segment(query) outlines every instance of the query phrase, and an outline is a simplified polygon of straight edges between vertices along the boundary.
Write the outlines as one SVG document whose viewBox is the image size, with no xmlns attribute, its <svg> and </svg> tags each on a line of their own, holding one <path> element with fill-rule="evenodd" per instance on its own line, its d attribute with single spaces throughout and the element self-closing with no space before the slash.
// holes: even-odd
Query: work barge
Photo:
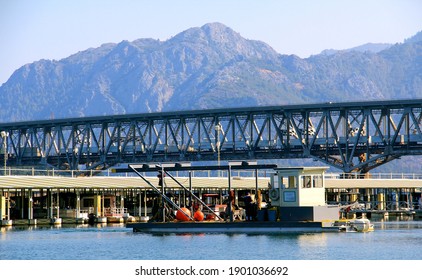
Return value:
<svg viewBox="0 0 422 280">
<path fill-rule="evenodd" d="M 340 229 L 334 226 L 334 221 L 339 219 L 339 206 L 326 206 L 323 174 L 327 167 L 309 167 L 281 168 L 274 165 L 251 165 L 247 162 L 240 163 L 230 163 L 224 166 L 208 167 L 217 170 L 227 170 L 228 174 L 227 193 L 227 199 L 219 204 L 212 203 L 208 204 L 198 197 L 191 191 L 179 184 L 183 189 L 189 192 L 191 198 L 195 198 L 195 202 L 187 207 L 182 207 L 171 201 L 165 194 L 163 179 L 167 176 L 174 179 L 163 167 L 157 166 L 155 171 L 160 172 L 158 176 L 160 180 L 159 184 L 162 188 L 156 190 L 162 198 L 162 206 L 158 218 L 149 223 L 128 223 L 127 227 L 136 232 L 159 233 L 207 233 L 212 232 L 235 233 L 279 233 L 295 231 L 304 232 L 325 231 L 336 231 Z M 249 190 L 243 195 L 244 203 L 243 208 L 236 205 L 235 193 L 232 189 L 232 179 L 231 172 L 236 169 L 272 169 L 271 179 L 268 185 L 268 198 L 264 199 L 257 183 L 255 190 L 255 197 L 252 198 Z M 146 181 L 140 172 L 150 168 L 143 166 L 129 166 L 131 170 Z M 175 218 L 169 216 L 166 207 L 166 202 L 176 209 Z"/>
<path fill-rule="evenodd" d="M 0 214 L 2 226 L 23 225 L 50 225 L 100 223 L 126 223 L 128 227 L 146 227 L 154 217 L 164 201 L 174 213 L 184 208 L 189 209 L 192 214 L 197 206 L 205 213 L 204 223 L 209 227 L 216 227 L 209 220 L 237 223 L 246 219 L 242 197 L 250 192 L 255 201 L 261 199 L 254 215 L 255 225 L 261 227 L 263 222 L 286 221 L 285 213 L 294 216 L 306 208 L 297 208 L 289 212 L 280 210 L 280 196 L 287 205 L 295 202 L 289 200 L 298 199 L 303 190 L 307 191 L 302 173 L 318 171 L 321 175 L 310 175 L 313 192 L 318 192 L 323 199 L 314 203 L 338 207 L 341 215 L 352 218 L 358 216 L 375 214 L 388 215 L 419 215 L 422 179 L 418 177 L 411 180 L 361 178 L 352 174 L 325 174 L 326 168 L 291 167 L 286 168 L 271 164 L 258 164 L 254 162 L 229 162 L 223 165 L 215 165 L 193 166 L 189 163 L 154 163 L 121 165 L 106 171 L 62 171 L 56 170 L 40 171 L 35 169 L 15 171 L 7 170 L 0 180 Z M 307 209 L 300 218 L 314 221 L 300 226 L 319 228 L 322 221 L 316 221 L 312 216 L 316 211 Z M 235 205 L 239 207 L 226 216 L 225 202 L 232 192 Z M 315 177 L 326 185 L 323 189 L 316 186 Z M 244 232 L 246 223 L 232 227 Z M 278 184 L 278 196 L 272 187 Z M 275 175 L 294 172 L 298 175 Z M 272 225 L 266 223 L 267 227 L 277 227 L 281 224 Z M 299 228 L 290 224 L 283 227 Z M 181 222 L 177 225 L 183 227 L 185 223 Z"/>
</svg>

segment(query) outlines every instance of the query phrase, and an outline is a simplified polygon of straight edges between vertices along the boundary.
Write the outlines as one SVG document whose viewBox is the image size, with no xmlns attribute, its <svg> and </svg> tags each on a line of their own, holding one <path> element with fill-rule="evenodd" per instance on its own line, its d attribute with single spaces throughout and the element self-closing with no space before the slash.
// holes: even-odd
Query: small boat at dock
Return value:
<svg viewBox="0 0 422 280">
<path fill-rule="evenodd" d="M 337 227 L 338 228 L 340 232 L 370 232 L 374 231 L 374 226 L 370 221 L 370 220 L 365 218 L 362 218 L 358 219 L 346 219 L 338 220 L 333 223 L 333 227 Z"/>
</svg>

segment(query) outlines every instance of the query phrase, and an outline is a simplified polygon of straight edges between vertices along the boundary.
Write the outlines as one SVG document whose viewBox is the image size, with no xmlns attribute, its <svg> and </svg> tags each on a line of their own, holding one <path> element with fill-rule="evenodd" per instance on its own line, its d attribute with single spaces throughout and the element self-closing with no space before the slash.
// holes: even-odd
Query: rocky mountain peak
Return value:
<svg viewBox="0 0 422 280">
<path fill-rule="evenodd" d="M 421 44 L 396 44 L 381 52 L 368 52 L 369 44 L 364 51 L 337 52 L 333 55 L 318 55 L 305 59 L 293 55 L 287 56 L 280 55 L 265 43 L 244 38 L 238 33 L 221 23 L 209 23 L 202 26 L 188 29 L 165 41 L 146 39 L 104 44 L 99 47 L 84 50 L 58 61 L 42 60 L 23 66 L 13 74 L 7 82 L 0 87 L 1 105 L 0 122 L 48 119 L 53 115 L 58 118 L 165 111 L 174 111 L 207 108 L 218 108 L 292 104 L 296 103 L 350 101 L 364 98 L 368 100 L 375 99 L 422 98 L 422 83 L 420 58 L 422 54 Z M 419 33 L 405 42 L 417 41 L 422 35 Z"/>
<path fill-rule="evenodd" d="M 241 35 L 230 28 L 220 23 L 214 22 L 216 23 L 210 23 L 206 24 L 201 27 L 194 27 L 180 33 L 170 40 L 172 41 L 185 42 L 194 42 L 199 40 L 199 42 L 204 40 L 208 42 L 221 43 L 219 44 L 226 43 L 231 43 L 234 41 L 241 41 L 245 39 L 240 36 Z"/>
<path fill-rule="evenodd" d="M 404 43 L 413 43 L 422 42 L 422 31 L 419 32 L 413 36 L 405 40 Z"/>
</svg>

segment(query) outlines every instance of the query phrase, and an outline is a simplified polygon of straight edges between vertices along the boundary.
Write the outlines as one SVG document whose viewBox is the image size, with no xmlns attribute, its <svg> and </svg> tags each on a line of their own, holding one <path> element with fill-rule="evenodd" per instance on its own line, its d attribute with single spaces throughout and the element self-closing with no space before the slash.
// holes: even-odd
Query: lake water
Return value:
<svg viewBox="0 0 422 280">
<path fill-rule="evenodd" d="M 158 235 L 132 232 L 123 225 L 107 226 L 65 226 L 57 227 L 51 226 L 19 227 L 1 228 L 0 241 L 0 260 L 181 260 L 185 259 L 198 260 L 352 260 L 422 260 L 422 221 L 414 220 L 393 220 L 387 221 L 373 221 L 376 231 L 368 233 L 339 233 L 335 232 L 315 233 L 295 233 L 258 235 L 240 234 L 214 234 Z"/>
</svg>

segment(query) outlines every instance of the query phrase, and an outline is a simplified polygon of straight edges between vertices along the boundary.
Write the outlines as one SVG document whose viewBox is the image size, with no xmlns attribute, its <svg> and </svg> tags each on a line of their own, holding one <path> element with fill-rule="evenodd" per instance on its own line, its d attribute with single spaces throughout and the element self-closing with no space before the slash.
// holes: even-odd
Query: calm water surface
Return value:
<svg viewBox="0 0 422 280">
<path fill-rule="evenodd" d="M 256 235 L 242 234 L 230 234 L 158 235 L 139 233 L 133 233 L 131 229 L 126 229 L 124 225 L 112 226 L 92 226 L 84 225 L 80 226 L 42 227 L 43 226 L 1 228 L 0 239 L 0 260 L 162 260 L 171 259 L 175 260 L 186 259 L 201 260 L 205 259 L 216 260 L 228 259 L 297 260 L 422 260 L 422 221 L 393 221 L 373 221 L 375 225 L 375 231 L 370 233 L 296 233 Z"/>
</svg>

